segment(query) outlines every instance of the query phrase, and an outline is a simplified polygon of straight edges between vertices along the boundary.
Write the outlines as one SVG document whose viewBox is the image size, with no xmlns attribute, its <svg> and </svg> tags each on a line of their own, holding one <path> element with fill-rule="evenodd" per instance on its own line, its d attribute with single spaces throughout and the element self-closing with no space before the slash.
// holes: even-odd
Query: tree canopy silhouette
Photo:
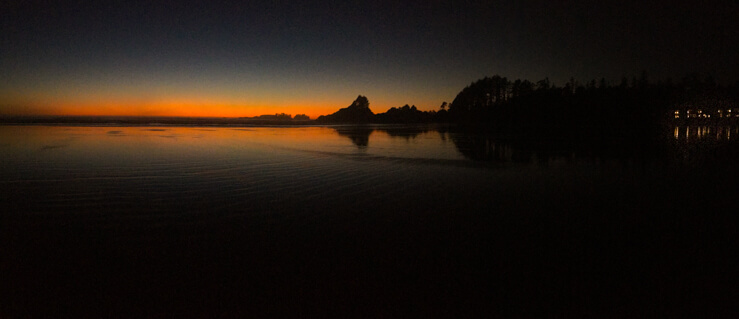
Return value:
<svg viewBox="0 0 739 319">
<path fill-rule="evenodd" d="M 699 105 L 703 108 L 714 108 L 718 105 L 737 105 L 737 87 L 720 87 L 709 76 L 703 81 L 696 75 L 686 77 L 676 84 L 671 81 L 650 82 L 645 71 L 639 78 L 635 78 L 630 82 L 625 77 L 618 86 L 610 86 L 604 79 L 587 81 L 584 85 L 572 78 L 561 88 L 550 83 L 548 78 L 533 83 L 527 80 L 512 81 L 498 75 L 481 79 L 464 88 L 448 107 L 451 119 L 457 123 L 482 124 L 494 130 L 505 131 L 517 136 L 543 133 L 582 138 L 609 138 L 614 136 L 616 131 L 622 136 L 644 136 L 645 132 L 657 130 L 680 104 Z M 705 103 L 708 101 L 721 101 L 721 103 Z"/>
<path fill-rule="evenodd" d="M 684 113 L 693 108 L 711 109 L 720 106 L 726 110 L 737 107 L 739 96 L 739 82 L 733 86 L 720 86 L 710 75 L 704 79 L 694 73 L 673 84 L 671 80 L 651 82 L 644 71 L 639 77 L 634 77 L 630 82 L 625 76 L 617 86 L 610 85 L 604 78 L 582 82 L 572 78 L 561 87 L 556 86 L 547 78 L 534 82 L 523 79 L 510 80 L 500 75 L 483 78 L 472 83 L 457 94 L 452 103 L 442 103 L 438 111 L 422 111 L 411 105 L 390 108 L 387 112 L 375 114 L 370 110 L 368 98 L 361 95 L 349 106 L 329 115 L 318 117 L 317 123 L 405 123 L 453 122 L 462 125 L 472 124 L 483 125 L 496 130 L 509 131 L 513 134 L 530 134 L 551 133 L 595 137 L 606 137 L 613 134 L 608 131 L 618 130 L 624 134 L 642 135 L 646 131 L 655 129 L 669 118 L 670 112 L 678 111 Z"/>
</svg>

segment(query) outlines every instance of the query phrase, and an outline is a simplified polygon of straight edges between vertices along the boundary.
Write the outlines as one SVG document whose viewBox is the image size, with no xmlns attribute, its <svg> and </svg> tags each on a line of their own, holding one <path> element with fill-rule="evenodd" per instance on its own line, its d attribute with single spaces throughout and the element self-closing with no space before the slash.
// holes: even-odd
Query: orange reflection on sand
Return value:
<svg viewBox="0 0 739 319">
<path fill-rule="evenodd" d="M 324 143 L 328 140 L 335 140 L 346 143 L 333 129 L 321 127 L 309 127 L 277 128 L 262 127 L 258 128 L 246 127 L 205 127 L 137 126 L 37 126 L 0 126 L 0 136 L 6 147 L 33 150 L 50 150 L 82 146 L 93 149 L 110 147 L 111 143 L 120 149 L 126 149 L 128 144 L 131 148 L 155 148 L 162 144 L 179 145 L 175 148 L 197 148 L 201 149 L 238 147 L 252 143 L 289 148 L 297 146 L 306 146 L 317 143 Z"/>
</svg>

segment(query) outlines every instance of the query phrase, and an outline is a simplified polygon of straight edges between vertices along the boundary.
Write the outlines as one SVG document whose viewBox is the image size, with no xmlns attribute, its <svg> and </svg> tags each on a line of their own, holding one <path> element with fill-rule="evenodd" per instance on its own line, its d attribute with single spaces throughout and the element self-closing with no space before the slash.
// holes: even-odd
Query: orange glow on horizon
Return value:
<svg viewBox="0 0 739 319">
<path fill-rule="evenodd" d="M 48 115 L 71 116 L 162 116 L 185 117 L 253 117 L 263 115 L 273 115 L 279 113 L 285 113 L 294 116 L 298 114 L 305 114 L 314 119 L 321 115 L 330 114 L 345 106 L 308 104 L 287 106 L 277 105 L 236 105 L 232 103 L 205 102 L 201 103 L 180 101 L 167 101 L 165 102 L 139 104 L 107 103 L 57 103 L 52 106 L 31 106 L 6 108 L 5 112 L 0 112 L 0 114 L 13 115 Z"/>
<path fill-rule="evenodd" d="M 11 92 L 0 99 L 0 115 L 43 115 L 66 116 L 162 116 L 185 117 L 251 117 L 284 113 L 292 115 L 303 114 L 307 115 L 312 119 L 335 112 L 350 105 L 355 95 L 329 96 L 325 95 L 311 98 L 306 102 L 303 97 L 280 96 L 276 97 L 234 98 L 212 95 L 156 96 L 96 93 L 59 95 L 43 92 Z M 391 106 L 400 107 L 390 100 L 379 100 L 369 104 L 374 113 L 386 112 Z M 419 110 L 429 110 L 434 108 L 423 108 L 420 103 Z"/>
</svg>

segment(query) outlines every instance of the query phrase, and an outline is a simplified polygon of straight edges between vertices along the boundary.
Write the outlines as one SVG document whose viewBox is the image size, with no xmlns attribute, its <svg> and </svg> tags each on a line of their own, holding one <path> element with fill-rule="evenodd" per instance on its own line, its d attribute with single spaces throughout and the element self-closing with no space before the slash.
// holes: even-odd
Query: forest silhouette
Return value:
<svg viewBox="0 0 739 319">
<path fill-rule="evenodd" d="M 691 74 L 675 82 L 670 80 L 650 82 L 645 72 L 638 78 L 622 79 L 618 85 L 611 85 L 604 79 L 582 83 L 572 79 L 563 86 L 556 86 L 546 79 L 533 82 L 526 80 L 512 80 L 496 75 L 478 80 L 461 90 L 451 103 L 443 102 L 438 111 L 422 111 L 414 106 L 393 107 L 386 112 L 376 114 L 371 111 L 368 98 L 361 95 L 349 106 L 333 114 L 319 117 L 316 122 L 322 124 L 356 124 L 335 128 L 338 134 L 350 138 L 359 149 L 368 148 L 372 131 L 383 131 L 391 137 L 414 138 L 419 134 L 432 130 L 451 140 L 460 153 L 470 160 L 490 162 L 509 162 L 548 161 L 554 158 L 566 158 L 576 154 L 599 158 L 673 158 L 668 154 L 676 149 L 673 144 L 682 142 L 677 134 L 698 131 L 698 127 L 714 127 L 716 132 L 739 125 L 739 85 L 727 86 L 717 84 L 714 78 Z M 702 145 L 693 145 L 698 139 L 688 139 L 691 144 L 679 146 L 680 151 L 687 152 L 696 147 L 715 149 L 730 158 L 737 158 L 735 143 L 719 143 L 723 150 L 704 139 Z M 415 124 L 410 126 L 395 126 L 387 124 Z"/>
<path fill-rule="evenodd" d="M 639 78 L 623 78 L 618 85 L 612 85 L 604 79 L 579 82 L 573 78 L 562 86 L 555 85 L 547 78 L 534 82 L 519 79 L 513 80 L 497 75 L 478 80 L 461 90 L 451 103 L 443 102 L 439 110 L 423 111 L 414 106 L 393 107 L 386 112 L 376 114 L 371 111 L 368 98 L 361 95 L 348 107 L 329 115 L 319 117 L 315 122 L 324 124 L 347 123 L 405 124 L 412 123 L 453 123 L 457 125 L 495 132 L 503 136 L 530 137 L 548 136 L 566 138 L 611 138 L 616 131 L 619 138 L 642 138 L 660 130 L 667 123 L 671 124 L 677 119 L 683 124 L 689 121 L 736 123 L 739 118 L 724 116 L 727 110 L 735 109 L 734 114 L 739 113 L 739 83 L 727 86 L 718 84 L 712 77 L 690 74 L 675 82 L 668 80 L 650 82 L 644 71 Z M 701 117 L 687 117 L 691 113 L 701 112 Z M 714 114 L 713 118 L 703 114 Z M 676 114 L 684 115 L 676 119 Z"/>
</svg>

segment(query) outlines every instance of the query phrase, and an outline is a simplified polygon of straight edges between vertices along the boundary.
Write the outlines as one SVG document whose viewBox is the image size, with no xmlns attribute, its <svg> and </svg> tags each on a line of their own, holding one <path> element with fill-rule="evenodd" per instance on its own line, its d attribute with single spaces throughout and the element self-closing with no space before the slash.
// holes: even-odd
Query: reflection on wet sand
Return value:
<svg viewBox="0 0 739 319">
<path fill-rule="evenodd" d="M 691 145 L 701 141 L 701 149 L 696 153 L 705 152 L 706 142 L 710 142 L 718 148 L 725 149 L 736 148 L 733 143 L 739 134 L 739 126 L 703 126 L 675 126 L 672 131 L 672 141 L 657 136 L 629 137 L 590 137 L 586 136 L 562 138 L 543 136 L 515 136 L 497 133 L 486 130 L 475 130 L 463 129 L 447 126 L 362 126 L 358 127 L 348 126 L 333 128 L 339 136 L 349 138 L 358 149 L 370 152 L 380 150 L 387 151 L 389 146 L 400 141 L 416 141 L 420 136 L 436 141 L 435 147 L 442 149 L 447 138 L 453 142 L 454 150 L 466 159 L 480 162 L 545 164 L 551 162 L 556 162 L 583 159 L 638 159 L 665 163 L 685 160 L 686 157 L 692 158 L 696 155 L 686 155 L 687 149 L 680 144 Z M 432 138 L 429 133 L 435 134 Z"/>
<path fill-rule="evenodd" d="M 335 130 L 338 135 L 349 138 L 355 146 L 360 149 L 364 149 L 368 147 L 369 143 L 369 138 L 372 133 L 375 129 L 368 127 L 336 127 Z"/>
<path fill-rule="evenodd" d="M 738 268 L 725 259 L 737 250 L 734 241 L 737 205 L 730 186 L 739 174 L 734 130 L 729 138 L 708 142 L 718 129 L 702 129 L 702 143 L 677 143 L 670 126 L 664 139 L 527 138 L 451 127 L 257 127 L 249 128 L 0 126 L 0 284 L 8 293 L 1 297 L 0 317 L 105 317 L 112 313 L 125 317 L 148 317 L 171 314 L 182 317 L 209 317 L 214 313 L 245 317 L 335 317 L 413 317 L 460 316 L 545 317 L 554 313 L 625 318 L 659 306 L 673 314 L 700 317 L 704 305 L 733 306 L 737 297 L 704 290 L 706 281 L 719 292 L 737 286 L 725 276 Z M 616 159 L 603 166 L 575 159 Z M 691 163 L 690 169 L 666 164 Z M 84 313 L 63 313 L 80 308 Z"/>
<path fill-rule="evenodd" d="M 682 126 L 675 126 L 673 135 L 675 140 L 687 143 L 701 141 L 720 141 L 724 140 L 729 141 L 739 136 L 739 126 L 729 125 L 686 125 Z"/>
</svg>

